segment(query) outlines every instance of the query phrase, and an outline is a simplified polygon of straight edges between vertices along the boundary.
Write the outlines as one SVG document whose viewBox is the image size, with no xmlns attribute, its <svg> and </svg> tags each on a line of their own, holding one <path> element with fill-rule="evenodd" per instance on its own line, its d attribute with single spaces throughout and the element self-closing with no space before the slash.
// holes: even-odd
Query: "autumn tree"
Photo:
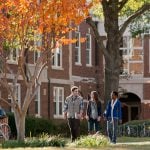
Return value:
<svg viewBox="0 0 150 150">
<path fill-rule="evenodd" d="M 17 131 L 17 140 L 24 140 L 25 134 L 25 119 L 27 111 L 31 102 L 35 96 L 37 92 L 39 85 L 39 79 L 42 72 L 44 68 L 51 59 L 52 53 L 50 52 L 58 46 L 64 44 L 68 44 L 74 40 L 66 38 L 68 33 L 73 30 L 76 30 L 70 25 L 73 24 L 78 25 L 81 21 L 87 17 L 88 11 L 92 4 L 85 1 L 87 0 L 80 0 L 75 1 L 69 0 L 0 0 L 0 23 L 1 21 L 0 28 L 0 78 L 1 78 L 0 83 L 1 87 L 5 88 L 8 92 L 11 97 L 12 101 L 10 102 L 5 98 L 0 98 L 4 102 L 6 103 L 13 109 Z M 21 105 L 19 105 L 16 96 L 16 85 L 19 79 L 22 79 L 26 87 L 25 92 L 24 90 L 25 96 L 21 101 Z M 34 70 L 31 71 L 26 60 L 29 51 L 40 51 L 40 56 L 37 60 L 35 64 Z M 12 69 L 8 62 L 9 53 L 12 51 L 18 50 L 18 56 L 17 61 L 15 66 L 15 70 Z M 42 41 L 42 46 L 34 44 L 40 40 Z M 12 75 L 11 84 L 9 84 L 10 80 L 8 75 Z"/>
<path fill-rule="evenodd" d="M 122 62 L 122 57 L 121 57 L 119 52 L 120 44 L 123 34 L 131 22 L 138 17 L 149 10 L 150 8 L 150 4 L 148 0 L 140 1 L 142 0 L 101 0 L 99 5 L 95 5 L 95 7 L 92 12 L 92 17 L 87 19 L 87 23 L 91 26 L 95 34 L 95 35 L 99 49 L 103 52 L 104 57 L 105 61 L 104 72 L 104 93 L 105 105 L 110 98 L 110 94 L 112 90 L 114 90 L 118 91 L 119 81 L 120 69 Z M 103 42 L 103 38 L 100 33 L 99 33 L 95 23 L 92 19 L 93 16 L 99 17 L 103 17 L 100 19 L 104 20 L 104 27 L 106 34 L 106 47 Z M 124 21 L 120 26 L 119 22 L 119 19 L 123 19 Z"/>
</svg>

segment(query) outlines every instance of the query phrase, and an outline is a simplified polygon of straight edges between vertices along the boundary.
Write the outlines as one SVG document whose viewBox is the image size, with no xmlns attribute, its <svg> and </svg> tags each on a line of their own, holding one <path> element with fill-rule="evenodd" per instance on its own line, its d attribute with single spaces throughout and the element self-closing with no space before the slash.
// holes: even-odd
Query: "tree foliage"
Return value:
<svg viewBox="0 0 150 150">
<path fill-rule="evenodd" d="M 25 133 L 25 117 L 29 106 L 31 102 L 34 98 L 37 92 L 39 85 L 39 78 L 43 70 L 48 63 L 50 63 L 52 54 L 51 51 L 63 44 L 67 44 L 71 42 L 75 42 L 75 40 L 67 39 L 69 31 L 75 30 L 74 25 L 78 25 L 84 19 L 88 16 L 89 9 L 92 5 L 92 2 L 88 2 L 85 0 L 76 1 L 68 0 L 0 0 L 0 39 L 0 43 L 1 73 L 1 78 L 0 82 L 1 86 L 7 89 L 9 96 L 10 94 L 12 99 L 11 103 L 5 98 L 0 98 L 2 100 L 8 104 L 12 108 L 14 112 L 17 130 L 17 136 L 18 140 L 23 140 Z M 25 96 L 21 101 L 21 105 L 19 105 L 16 95 L 16 85 L 19 79 L 21 77 L 27 90 L 24 90 Z M 35 67 L 32 71 L 28 64 L 26 59 L 29 51 L 39 51 L 42 53 L 35 63 Z M 16 70 L 12 70 L 8 62 L 9 55 L 12 50 L 14 51 L 18 50 L 18 57 L 16 61 Z M 12 84 L 10 85 L 7 77 L 8 73 L 12 75 Z M 36 44 L 40 41 L 43 44 Z"/>
<path fill-rule="evenodd" d="M 130 30 L 133 37 L 134 35 L 134 37 L 140 34 L 146 32 L 144 31 L 150 30 L 150 25 L 149 27 L 150 21 L 150 15 L 149 11 L 147 11 L 144 13 L 139 17 L 138 17 L 132 21 L 129 27 L 130 27 Z M 119 13 L 120 20 L 121 18 L 125 19 L 134 13 L 139 9 L 145 4 L 149 2 L 149 0 L 126 0 L 128 1 L 124 0 L 126 1 L 126 3 L 123 7 Z M 98 3 L 92 7 L 92 13 L 94 16 L 99 18 L 103 20 L 104 19 L 103 12 L 103 8 L 101 3 Z"/>
</svg>

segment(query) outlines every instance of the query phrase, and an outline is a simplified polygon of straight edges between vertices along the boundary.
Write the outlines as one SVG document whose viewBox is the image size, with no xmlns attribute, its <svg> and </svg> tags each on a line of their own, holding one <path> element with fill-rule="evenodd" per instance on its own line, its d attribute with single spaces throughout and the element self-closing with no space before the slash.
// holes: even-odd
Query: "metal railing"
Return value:
<svg viewBox="0 0 150 150">
<path fill-rule="evenodd" d="M 118 136 L 123 136 L 138 137 L 150 137 L 150 123 L 148 123 L 144 122 L 144 123 L 136 125 L 120 125 L 118 128 Z"/>
</svg>

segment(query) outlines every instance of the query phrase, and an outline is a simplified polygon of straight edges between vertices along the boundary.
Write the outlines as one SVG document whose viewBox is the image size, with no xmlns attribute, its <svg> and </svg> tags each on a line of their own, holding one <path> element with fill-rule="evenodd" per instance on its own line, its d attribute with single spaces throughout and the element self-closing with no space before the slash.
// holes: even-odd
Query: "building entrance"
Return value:
<svg viewBox="0 0 150 150">
<path fill-rule="evenodd" d="M 133 120 L 138 120 L 140 115 L 141 101 L 139 97 L 136 94 L 128 92 L 123 94 L 122 94 L 120 98 L 120 100 L 122 104 L 122 119 L 123 123 Z"/>
</svg>

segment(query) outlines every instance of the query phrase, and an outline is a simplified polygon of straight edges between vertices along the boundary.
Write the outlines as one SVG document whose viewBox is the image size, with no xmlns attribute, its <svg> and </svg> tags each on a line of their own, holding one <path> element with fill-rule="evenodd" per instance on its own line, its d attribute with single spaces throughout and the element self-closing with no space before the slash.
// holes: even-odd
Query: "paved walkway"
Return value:
<svg viewBox="0 0 150 150">
<path fill-rule="evenodd" d="M 115 144 L 117 145 L 150 145 L 150 141 L 146 141 L 144 142 L 130 142 L 120 143 Z"/>
</svg>

